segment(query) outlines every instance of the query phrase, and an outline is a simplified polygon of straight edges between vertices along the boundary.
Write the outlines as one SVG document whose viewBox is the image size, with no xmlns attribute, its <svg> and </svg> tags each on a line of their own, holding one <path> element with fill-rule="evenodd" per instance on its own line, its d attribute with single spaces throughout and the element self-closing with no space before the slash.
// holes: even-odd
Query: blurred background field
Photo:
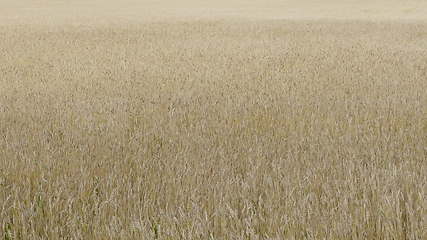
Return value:
<svg viewBox="0 0 427 240">
<path fill-rule="evenodd" d="M 155 0 L 124 0 L 120 1 L 104 0 L 91 0 L 87 1 L 79 0 L 68 1 L 64 0 L 23 0 L 19 1 L 9 0 L 2 0 L 0 7 L 0 24 L 28 23 L 33 24 L 76 24 L 80 25 L 107 24 L 127 22 L 137 23 L 159 21 L 199 20 L 238 19 L 252 20 L 273 19 L 290 19 L 299 20 L 304 19 L 317 20 L 321 19 L 350 20 L 423 21 L 427 20 L 427 2 L 423 0 L 409 0 L 405 1 L 399 0 L 328 0 L 324 1 L 318 0 L 233 0 L 220 0 L 216 1 L 200 0 L 163 1 Z"/>
</svg>

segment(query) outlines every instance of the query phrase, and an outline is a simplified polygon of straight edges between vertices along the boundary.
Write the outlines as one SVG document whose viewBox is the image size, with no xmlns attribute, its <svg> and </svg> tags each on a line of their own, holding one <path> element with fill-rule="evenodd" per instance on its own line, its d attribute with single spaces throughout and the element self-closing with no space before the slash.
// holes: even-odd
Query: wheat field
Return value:
<svg viewBox="0 0 427 240">
<path fill-rule="evenodd" d="M 249 10 L 234 10 L 239 16 L 229 17 L 223 8 L 207 16 L 190 9 L 198 17 L 176 14 L 173 21 L 162 16 L 140 21 L 121 18 L 102 11 L 78 23 L 64 15 L 44 19 L 33 12 L 25 15 L 22 6 L 8 4 L 0 12 L 0 88 L 0 237 L 5 240 L 18 239 L 269 239 L 364 239 L 425 240 L 427 234 L 427 22 L 406 17 L 391 19 L 336 16 L 333 20 L 325 9 L 316 21 L 307 17 L 278 19 L 278 15 L 268 14 L 269 18 L 248 18 Z M 12 14 L 17 14 L 22 21 L 14 23 Z M 54 12 L 55 6 L 44 10 Z M 46 0 L 38 4 L 54 2 Z"/>
</svg>

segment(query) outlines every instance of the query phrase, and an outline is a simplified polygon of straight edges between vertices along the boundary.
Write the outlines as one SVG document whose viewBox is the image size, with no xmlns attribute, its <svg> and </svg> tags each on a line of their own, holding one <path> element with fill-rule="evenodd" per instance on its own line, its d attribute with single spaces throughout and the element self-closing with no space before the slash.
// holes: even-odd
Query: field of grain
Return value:
<svg viewBox="0 0 427 240">
<path fill-rule="evenodd" d="M 19 15 L 25 22 L 13 23 L 12 12 L 25 11 L 11 4 L 3 10 L 3 23 L 0 27 L 0 239 L 222 239 L 368 239 L 427 240 L 427 22 L 411 20 L 357 19 L 256 19 L 213 17 L 180 20 L 132 21 L 128 19 L 106 24 L 107 14 L 97 14 L 96 24 L 75 23 L 64 17 L 56 23 L 45 23 L 35 15 Z"/>
</svg>

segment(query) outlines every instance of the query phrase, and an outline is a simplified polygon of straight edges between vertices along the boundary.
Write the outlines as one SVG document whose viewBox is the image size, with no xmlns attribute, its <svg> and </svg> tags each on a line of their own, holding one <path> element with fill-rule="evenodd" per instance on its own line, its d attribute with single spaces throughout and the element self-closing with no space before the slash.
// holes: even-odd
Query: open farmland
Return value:
<svg viewBox="0 0 427 240">
<path fill-rule="evenodd" d="M 188 2 L 182 6 L 174 5 L 160 6 L 152 2 L 131 7 L 113 3 L 100 6 L 100 1 L 77 1 L 69 6 L 63 1 L 44 0 L 37 3 L 0 3 L 0 239 L 298 239 L 427 239 L 427 24 L 419 7 L 424 3 L 413 0 L 399 8 L 398 1 L 393 1 L 382 12 L 380 0 L 371 5 L 342 4 L 329 0 L 329 7 L 317 8 L 315 3 L 282 5 L 270 0 L 263 10 L 258 10 L 263 4 L 259 0 L 246 7 L 241 0 L 218 4 Z"/>
</svg>

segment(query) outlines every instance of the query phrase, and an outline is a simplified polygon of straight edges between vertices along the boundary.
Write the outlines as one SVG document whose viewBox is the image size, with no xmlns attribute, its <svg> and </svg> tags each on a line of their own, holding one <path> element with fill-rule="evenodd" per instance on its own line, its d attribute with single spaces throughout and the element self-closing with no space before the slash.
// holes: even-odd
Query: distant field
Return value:
<svg viewBox="0 0 427 240">
<path fill-rule="evenodd" d="M 315 20 L 322 19 L 361 20 L 427 21 L 427 1 L 423 0 L 218 0 L 214 1 L 208 0 L 181 0 L 177 1 L 165 0 L 70 0 L 2 0 L 0 4 L 0 25 L 22 23 L 58 25 L 63 24 L 108 24 L 122 22 L 131 22 L 135 23 L 159 21 L 197 20 L 240 19 L 250 20 L 275 19 L 292 19 L 296 20 L 307 19 Z"/>
<path fill-rule="evenodd" d="M 427 25 L 414 14 L 406 16 L 394 14 L 395 20 L 387 20 L 374 14 L 369 18 L 342 19 L 336 7 L 337 19 L 326 19 L 320 13 L 298 19 L 279 19 L 232 17 L 213 15 L 209 18 L 193 9 L 188 11 L 201 18 L 175 16 L 179 22 L 159 16 L 149 21 L 126 19 L 100 9 L 89 18 L 90 8 L 78 7 L 78 1 L 67 11 L 64 2 L 38 1 L 54 15 L 22 14 L 23 4 L 9 2 L 0 11 L 0 65 L 0 239 L 290 239 L 427 239 L 427 71 Z M 73 22 L 66 13 L 75 11 L 91 20 Z M 233 12 L 243 14 L 236 1 Z M 21 21 L 14 23 L 13 14 Z M 114 9 L 110 3 L 104 9 Z M 406 5 L 414 7 L 415 0 Z"/>
</svg>

